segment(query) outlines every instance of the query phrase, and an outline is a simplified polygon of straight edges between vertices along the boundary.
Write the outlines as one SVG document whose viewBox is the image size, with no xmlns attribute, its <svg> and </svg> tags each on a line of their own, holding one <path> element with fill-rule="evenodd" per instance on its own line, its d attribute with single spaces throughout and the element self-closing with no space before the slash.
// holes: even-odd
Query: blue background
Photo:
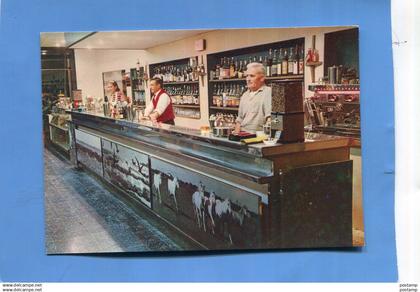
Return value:
<svg viewBox="0 0 420 292">
<path fill-rule="evenodd" d="M 292 281 L 397 281 L 397 275 L 394 227 L 394 118 L 390 10 L 390 1 L 377 0 L 329 1 L 304 0 L 270 1 L 241 0 L 237 1 L 121 1 L 99 0 L 95 1 L 3 0 L 1 4 L 1 35 L 0 44 L 1 94 L 0 153 L 1 157 L 0 248 L 0 272 L 2 281 L 67 281 Z M 365 216 L 366 247 L 360 250 L 335 250 L 287 251 L 208 255 L 174 255 L 122 257 L 98 256 L 46 256 L 44 246 L 43 161 L 41 106 L 40 44 L 39 33 L 45 31 L 93 31 L 104 30 L 275 27 L 353 25 L 360 25 L 360 62 L 362 91 L 363 189 Z"/>
</svg>

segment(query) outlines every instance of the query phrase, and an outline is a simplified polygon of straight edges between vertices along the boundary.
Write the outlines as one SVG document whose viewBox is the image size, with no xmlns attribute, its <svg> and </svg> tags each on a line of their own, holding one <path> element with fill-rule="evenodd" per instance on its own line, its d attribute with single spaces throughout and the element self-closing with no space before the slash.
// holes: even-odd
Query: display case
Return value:
<svg viewBox="0 0 420 292">
<path fill-rule="evenodd" d="M 68 153 L 70 149 L 70 139 L 68 123 L 71 118 L 70 114 L 66 114 L 63 110 L 62 113 L 53 113 L 48 115 L 49 123 L 49 139 L 52 144 L 57 147 L 63 152 Z"/>
<path fill-rule="evenodd" d="M 199 78 L 197 57 L 190 57 L 192 58 L 187 58 L 149 65 L 151 77 L 158 77 L 162 79 L 164 84 L 164 88 L 172 98 L 174 111 L 176 117 L 181 117 L 195 119 L 200 119 L 201 115 L 200 108 L 200 101 Z"/>
<path fill-rule="evenodd" d="M 236 115 L 238 111 L 241 96 L 247 89 L 246 85 L 245 72 L 247 64 L 254 62 L 259 62 L 263 64 L 266 72 L 266 83 L 269 87 L 275 84 L 291 82 L 303 82 L 304 74 L 303 51 L 304 53 L 304 38 L 290 40 L 272 43 L 210 54 L 207 57 L 208 78 L 209 82 L 208 90 L 209 104 L 209 115 L 220 113 L 227 115 Z"/>
</svg>

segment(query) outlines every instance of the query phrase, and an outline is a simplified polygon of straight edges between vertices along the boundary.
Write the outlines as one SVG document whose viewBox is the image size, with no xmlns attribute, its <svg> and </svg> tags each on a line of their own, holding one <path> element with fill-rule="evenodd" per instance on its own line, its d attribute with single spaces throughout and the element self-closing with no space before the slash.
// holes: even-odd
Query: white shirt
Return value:
<svg viewBox="0 0 420 292">
<path fill-rule="evenodd" d="M 170 103 L 170 98 L 168 94 L 164 93 L 161 94 L 158 101 L 156 108 L 155 110 L 153 106 L 153 101 L 159 94 L 162 89 L 159 90 L 159 91 L 154 94 L 152 99 L 148 105 L 145 109 L 145 113 L 144 114 L 145 116 L 149 116 L 153 111 L 156 111 L 159 115 L 160 116 L 165 111 L 167 107 Z"/>
<path fill-rule="evenodd" d="M 264 85 L 257 90 L 253 91 L 248 90 L 241 96 L 237 120 L 235 121 L 240 123 L 242 129 L 251 133 L 255 133 L 256 131 L 263 130 L 263 125 L 265 124 L 266 118 L 271 116 L 272 106 L 272 91 L 270 87 Z"/>
</svg>

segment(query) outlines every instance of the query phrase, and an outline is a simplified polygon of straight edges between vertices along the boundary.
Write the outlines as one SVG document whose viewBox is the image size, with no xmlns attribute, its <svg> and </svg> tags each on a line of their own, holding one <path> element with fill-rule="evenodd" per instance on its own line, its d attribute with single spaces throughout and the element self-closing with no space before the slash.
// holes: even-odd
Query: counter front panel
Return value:
<svg viewBox="0 0 420 292">
<path fill-rule="evenodd" d="M 130 195 L 139 200 L 147 206 L 151 208 L 150 178 L 149 175 L 149 157 L 142 153 L 133 150 L 123 145 L 104 139 L 102 139 L 103 162 L 104 168 L 104 179 L 122 189 Z"/>
<path fill-rule="evenodd" d="M 100 137 L 87 132 L 75 129 L 75 136 L 77 161 L 79 162 L 88 169 L 93 172 L 97 175 L 102 177 L 103 175 L 102 156 L 101 141 Z"/>
<path fill-rule="evenodd" d="M 349 159 L 350 142 L 344 138 L 337 139 L 325 136 L 301 143 L 265 147 L 260 145 L 250 147 L 228 142 L 218 143 L 217 139 L 195 138 L 196 133 L 190 134 L 177 128 L 163 129 L 81 113 L 74 113 L 71 125 L 78 164 L 94 173 L 116 188 L 125 197 L 139 203 L 139 210 L 149 210 L 203 248 L 218 249 L 281 248 L 352 246 L 352 163 Z"/>
</svg>

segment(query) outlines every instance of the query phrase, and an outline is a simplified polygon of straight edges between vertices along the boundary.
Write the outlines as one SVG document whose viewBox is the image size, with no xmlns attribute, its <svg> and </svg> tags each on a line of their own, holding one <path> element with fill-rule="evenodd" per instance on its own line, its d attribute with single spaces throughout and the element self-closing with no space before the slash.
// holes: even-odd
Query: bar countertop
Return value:
<svg viewBox="0 0 420 292">
<path fill-rule="evenodd" d="M 218 169 L 223 172 L 240 176 L 260 184 L 269 182 L 276 174 L 279 159 L 290 165 L 314 163 L 324 160 L 321 156 L 325 156 L 320 152 L 327 151 L 323 154 L 328 152 L 351 147 L 351 139 L 346 137 L 329 136 L 317 133 L 306 134 L 306 141 L 299 143 L 267 145 L 263 143 L 245 145 L 239 142 L 231 141 L 226 138 L 215 137 L 211 134 L 202 136 L 200 130 L 164 124 L 154 124 L 150 121 L 132 121 L 107 117 L 100 113 L 68 111 L 72 117 L 72 122 L 81 129 L 85 129 L 99 136 L 123 143 L 128 143 L 134 147 L 145 146 L 150 155 L 161 155 L 165 153 L 186 161 L 194 161 L 199 164 L 205 165 L 209 168 Z"/>
<path fill-rule="evenodd" d="M 263 143 L 245 145 L 240 142 L 232 141 L 226 138 L 216 137 L 211 133 L 207 135 L 202 135 L 200 130 L 184 127 L 176 126 L 165 124 L 153 124 L 150 120 L 132 121 L 124 119 L 115 119 L 105 116 L 102 113 L 90 112 L 66 111 L 74 116 L 90 116 L 95 118 L 99 122 L 102 120 L 109 120 L 122 127 L 135 128 L 150 132 L 170 134 L 208 143 L 210 144 L 223 146 L 253 155 L 259 157 L 266 157 L 291 153 L 345 147 L 350 147 L 354 144 L 353 139 L 348 137 L 334 136 L 317 133 L 305 132 L 305 141 L 300 143 L 295 143 L 285 144 L 279 143 L 272 145 L 267 145 Z"/>
</svg>

